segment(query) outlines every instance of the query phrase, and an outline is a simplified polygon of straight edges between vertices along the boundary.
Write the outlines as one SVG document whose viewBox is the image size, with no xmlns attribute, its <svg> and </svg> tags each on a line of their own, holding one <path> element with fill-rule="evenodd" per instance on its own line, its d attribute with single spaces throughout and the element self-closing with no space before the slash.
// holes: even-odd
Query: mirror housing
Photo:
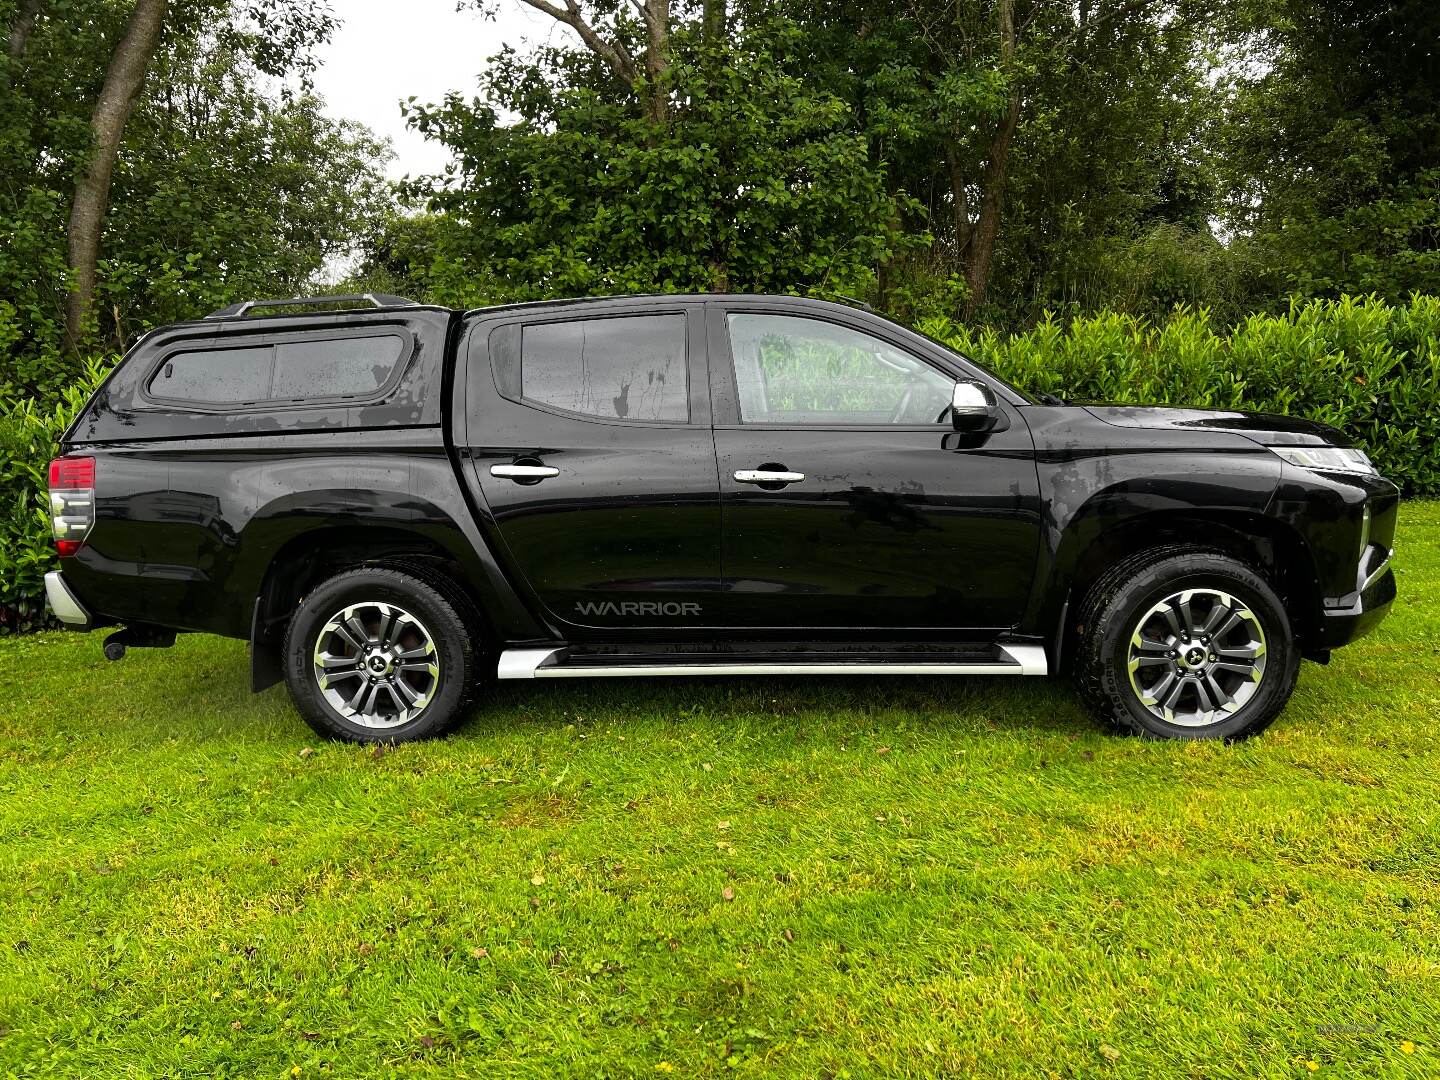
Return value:
<svg viewBox="0 0 1440 1080">
<path fill-rule="evenodd" d="M 994 394 L 987 385 L 976 380 L 960 380 L 954 384 L 950 409 L 952 426 L 956 431 L 970 433 L 989 433 L 1006 429 L 1009 425 L 1005 412 L 1001 409 Z"/>
</svg>

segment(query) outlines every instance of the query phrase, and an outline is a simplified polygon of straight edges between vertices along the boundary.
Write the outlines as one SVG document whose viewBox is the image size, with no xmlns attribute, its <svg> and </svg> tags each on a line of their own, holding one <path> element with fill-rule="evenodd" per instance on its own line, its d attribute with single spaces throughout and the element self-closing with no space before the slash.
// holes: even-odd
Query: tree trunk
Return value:
<svg viewBox="0 0 1440 1080">
<path fill-rule="evenodd" d="M 723 44 L 727 29 L 727 19 L 726 0 L 703 0 L 703 11 L 702 22 L 704 42 L 709 46 L 714 47 Z"/>
<path fill-rule="evenodd" d="M 42 6 L 42 0 L 25 0 L 14 22 L 8 42 L 7 55 L 11 65 L 20 60 L 23 55 L 30 36 L 33 31 Z"/>
<path fill-rule="evenodd" d="M 1018 125 L 1021 103 L 1021 89 L 1013 71 L 1007 71 L 1013 83 L 1006 110 L 992 137 L 989 156 L 982 175 L 982 198 L 978 219 L 971 233 L 969 257 L 966 263 L 966 277 L 969 292 L 966 303 L 966 316 L 971 316 L 982 306 L 988 288 L 995 245 L 1000 231 L 1008 163 L 1014 134 Z M 1010 69 L 1015 49 L 1014 0 L 998 0 L 997 19 L 1000 36 L 1000 59 L 1002 68 Z"/>
<path fill-rule="evenodd" d="M 992 140 L 990 157 L 984 170 L 982 181 L 983 195 L 978 219 L 970 235 L 970 250 L 966 276 L 969 291 L 966 307 L 967 316 L 972 315 L 983 304 L 988 286 L 996 241 L 1000 230 L 1009 154 L 1020 111 L 1020 93 L 1018 88 L 1012 91 L 1007 111 Z"/>
<path fill-rule="evenodd" d="M 155 51 L 166 14 L 168 0 L 138 0 L 123 36 L 114 51 L 92 117 L 92 155 L 78 178 L 67 229 L 69 255 L 70 281 L 66 304 L 67 342 L 73 349 L 82 338 L 93 302 L 100 235 L 108 206 L 112 174 L 124 130 L 144 81 L 146 71 Z"/>
<path fill-rule="evenodd" d="M 669 104 L 667 94 L 662 82 L 669 65 L 669 29 L 670 5 L 669 0 L 644 0 L 647 43 L 645 58 L 645 68 L 648 86 L 645 106 L 648 117 L 658 126 L 666 126 L 669 122 Z"/>
<path fill-rule="evenodd" d="M 952 144 L 946 148 L 952 198 L 953 222 L 956 258 L 964 262 L 971 238 L 972 227 L 969 219 L 968 182 L 959 155 L 959 145 Z"/>
</svg>

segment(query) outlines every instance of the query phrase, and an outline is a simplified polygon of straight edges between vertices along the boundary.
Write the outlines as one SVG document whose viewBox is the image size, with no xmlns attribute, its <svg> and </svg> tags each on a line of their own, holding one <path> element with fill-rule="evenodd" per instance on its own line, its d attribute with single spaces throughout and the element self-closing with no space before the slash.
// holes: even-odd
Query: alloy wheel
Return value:
<svg viewBox="0 0 1440 1080">
<path fill-rule="evenodd" d="M 314 674 L 318 687 L 331 706 L 348 721 L 370 728 L 396 727 L 415 719 L 434 698 L 441 676 L 440 661 L 432 635 L 416 617 L 396 605 L 378 601 L 352 603 L 331 617 L 318 634 L 314 651 Z"/>
<path fill-rule="evenodd" d="M 1201 588 L 1178 591 L 1152 606 L 1136 623 L 1128 645 L 1127 664 L 1130 684 L 1142 706 L 1159 719 L 1178 726 L 1201 727 L 1220 722 L 1244 706 L 1257 692 L 1265 673 L 1266 653 L 1264 629 L 1252 610 L 1233 595 L 1216 589 Z"/>
</svg>

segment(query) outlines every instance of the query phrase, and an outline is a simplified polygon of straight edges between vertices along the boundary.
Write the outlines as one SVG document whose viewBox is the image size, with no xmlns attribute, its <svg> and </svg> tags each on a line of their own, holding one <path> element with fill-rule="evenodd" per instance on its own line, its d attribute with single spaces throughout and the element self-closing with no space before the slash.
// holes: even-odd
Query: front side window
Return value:
<svg viewBox="0 0 1440 1080">
<path fill-rule="evenodd" d="M 742 422 L 812 425 L 927 424 L 941 422 L 951 402 L 954 380 L 913 355 L 868 334 L 819 319 L 773 314 L 731 313 L 727 317 Z"/>
<path fill-rule="evenodd" d="M 605 419 L 685 423 L 689 418 L 685 315 L 677 313 L 527 324 L 520 329 L 519 378 L 515 379 L 513 348 L 496 350 L 497 376 L 502 392 L 562 410 Z"/>
<path fill-rule="evenodd" d="M 151 397 L 206 405 L 245 404 L 273 401 L 340 398 L 372 395 L 389 381 L 404 352 L 404 339 L 395 334 L 371 335 L 342 338 L 307 338 L 262 345 L 183 351 L 169 356 L 149 382 L 148 391 Z"/>
</svg>

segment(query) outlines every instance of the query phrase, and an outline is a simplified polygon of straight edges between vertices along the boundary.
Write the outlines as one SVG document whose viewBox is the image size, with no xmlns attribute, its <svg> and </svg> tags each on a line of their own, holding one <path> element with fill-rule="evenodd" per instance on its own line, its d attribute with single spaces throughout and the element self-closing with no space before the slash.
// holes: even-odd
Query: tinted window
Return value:
<svg viewBox="0 0 1440 1080">
<path fill-rule="evenodd" d="M 180 352 L 168 358 L 148 385 L 153 397 L 207 404 L 236 404 L 272 400 L 361 396 L 374 393 L 388 381 L 401 357 L 405 341 L 397 335 L 367 335 L 350 338 L 306 339 L 270 345 Z"/>
<path fill-rule="evenodd" d="M 524 398 L 573 412 L 605 418 L 653 421 L 687 421 L 689 413 L 685 342 L 686 319 L 681 313 L 526 325 L 522 330 L 520 391 Z"/>
<path fill-rule="evenodd" d="M 867 334 L 824 320 L 779 315 L 734 313 L 727 317 L 742 422 L 812 424 L 925 424 L 938 422 L 950 405 L 954 380 L 911 354 Z"/>
<path fill-rule="evenodd" d="M 269 396 L 273 348 L 265 347 L 220 349 L 179 353 L 169 358 L 161 367 L 150 383 L 149 391 L 153 396 L 206 403 L 232 403 L 264 400 Z"/>
<path fill-rule="evenodd" d="M 278 344 L 271 396 L 275 398 L 323 397 L 345 395 L 363 395 L 373 393 L 387 382 L 401 356 L 403 341 L 398 336 L 386 335 L 335 339 L 317 339 Z"/>
</svg>

